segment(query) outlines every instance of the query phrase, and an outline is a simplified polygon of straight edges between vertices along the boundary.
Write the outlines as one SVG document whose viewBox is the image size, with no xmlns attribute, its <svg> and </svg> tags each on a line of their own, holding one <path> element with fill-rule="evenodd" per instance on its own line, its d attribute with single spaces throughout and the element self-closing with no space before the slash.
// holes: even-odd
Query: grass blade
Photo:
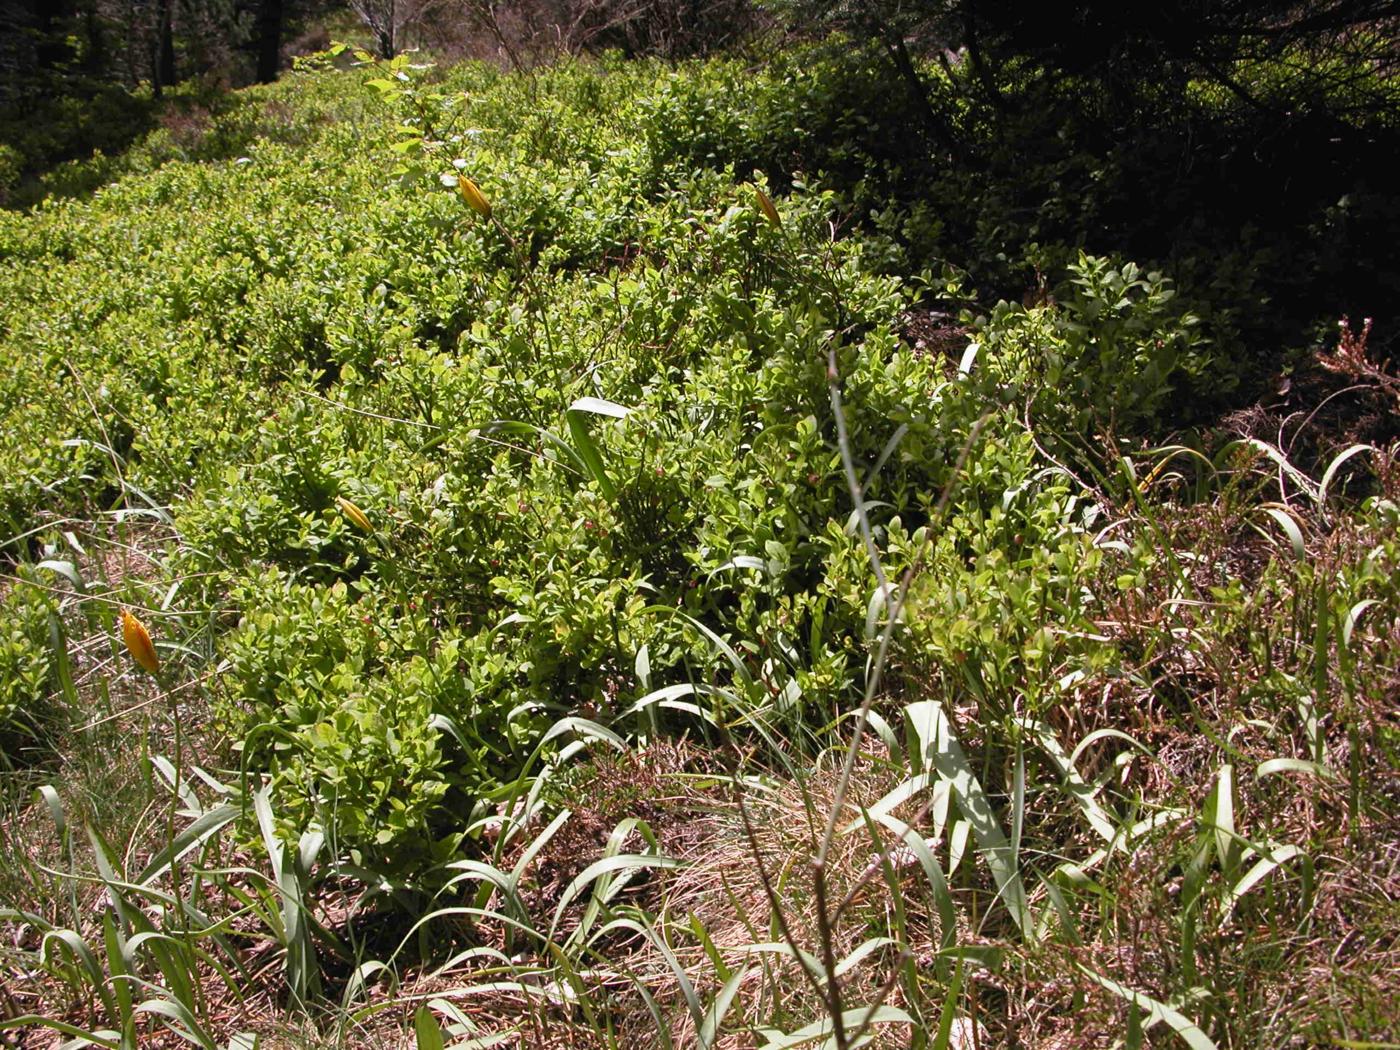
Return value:
<svg viewBox="0 0 1400 1050">
<path fill-rule="evenodd" d="M 415 1014 L 414 1025 L 416 1050 L 444 1050 L 445 1043 L 442 1030 L 431 1010 L 425 1005 L 419 1007 Z"/>
<path fill-rule="evenodd" d="M 934 699 L 908 705 L 905 710 L 921 741 L 923 755 L 943 779 L 951 785 L 959 808 L 969 823 L 982 854 L 992 873 L 1000 894 L 1022 934 L 1030 940 L 1034 937 L 1034 925 L 1031 919 L 1015 851 L 994 814 L 990 803 L 956 738 L 941 703 Z"/>
<path fill-rule="evenodd" d="M 1193 1022 L 1171 1007 L 1140 992 L 1135 991 L 1080 964 L 1079 969 L 1093 981 L 1145 1013 L 1142 1025 L 1145 1030 L 1160 1022 L 1164 1023 L 1193 1050 L 1218 1050 L 1215 1043 Z"/>
</svg>

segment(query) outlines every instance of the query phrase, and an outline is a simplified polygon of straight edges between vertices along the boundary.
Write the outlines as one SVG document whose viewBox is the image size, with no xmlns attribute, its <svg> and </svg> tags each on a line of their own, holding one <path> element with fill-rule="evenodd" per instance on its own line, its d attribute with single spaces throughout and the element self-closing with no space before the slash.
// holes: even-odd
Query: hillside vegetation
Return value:
<svg viewBox="0 0 1400 1050">
<path fill-rule="evenodd" d="M 1020 198 L 1009 149 L 975 106 L 959 110 L 964 168 L 911 169 L 887 77 L 837 46 L 792 52 L 755 69 L 734 58 L 676 66 L 608 59 L 510 75 L 480 64 L 442 70 L 340 50 L 283 79 L 174 116 L 128 152 L 55 168 L 31 211 L 0 211 L 0 756 L 0 1024 L 27 1046 L 548 1046 L 1375 1046 L 1399 1042 L 1400 758 L 1400 473 L 1390 441 L 1400 388 L 1355 309 L 1388 287 L 1377 230 L 1394 202 L 1378 190 L 1221 256 L 1209 221 L 1130 222 L 1130 158 L 1020 164 L 1027 186 L 1061 186 L 1039 211 Z M 1138 235 L 1181 275 L 1117 254 Z M 1228 125 L 1237 104 L 1200 87 L 1196 103 Z M 1266 305 L 1305 277 L 1312 298 Z M 971 70 L 928 70 L 935 92 Z M 1291 244 L 1294 273 L 1269 268 Z"/>
</svg>

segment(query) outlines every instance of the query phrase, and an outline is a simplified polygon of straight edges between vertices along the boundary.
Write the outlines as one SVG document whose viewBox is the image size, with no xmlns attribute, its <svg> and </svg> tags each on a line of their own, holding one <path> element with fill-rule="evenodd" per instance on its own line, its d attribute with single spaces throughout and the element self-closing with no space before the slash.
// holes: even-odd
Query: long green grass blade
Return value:
<svg viewBox="0 0 1400 1050">
<path fill-rule="evenodd" d="M 1143 1026 L 1145 1030 L 1160 1022 L 1165 1024 L 1193 1050 L 1218 1050 L 1215 1043 L 1193 1022 L 1171 1007 L 1140 992 L 1135 991 L 1120 983 L 1097 973 L 1079 963 L 1079 969 L 1090 979 L 1144 1013 Z"/>
<path fill-rule="evenodd" d="M 431 1010 L 424 1004 L 416 1011 L 414 1020 L 415 1042 L 416 1050 L 444 1050 L 445 1042 L 442 1030 Z"/>
<path fill-rule="evenodd" d="M 881 1024 L 915 1025 L 915 1021 L 904 1009 L 886 1004 L 873 1007 L 859 1007 L 843 1011 L 839 1022 L 846 1032 Z M 833 1038 L 835 1026 L 832 1019 L 827 1017 L 787 1034 L 780 1033 L 773 1035 L 762 1045 L 761 1050 L 789 1050 L 821 1040 L 825 1043 Z"/>
<path fill-rule="evenodd" d="M 746 967 L 733 973 L 725 983 L 707 1009 L 697 1037 L 701 1050 L 711 1050 L 719 1034 L 719 1030 L 735 999 L 741 986 L 749 971 Z"/>
<path fill-rule="evenodd" d="M 991 804 L 952 731 L 951 725 L 941 704 L 935 699 L 908 705 L 905 711 L 921 742 L 921 753 L 943 779 L 951 785 L 958 807 L 970 825 L 984 860 L 991 871 L 1002 899 L 1023 935 L 1029 939 L 1034 939 L 1034 925 L 1030 915 L 1015 850 L 995 816 Z"/>
</svg>

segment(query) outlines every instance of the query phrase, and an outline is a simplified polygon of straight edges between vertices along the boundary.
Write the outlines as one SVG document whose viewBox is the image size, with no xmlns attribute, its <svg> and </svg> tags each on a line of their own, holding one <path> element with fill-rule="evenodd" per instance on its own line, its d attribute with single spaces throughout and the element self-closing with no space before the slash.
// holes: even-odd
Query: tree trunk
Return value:
<svg viewBox="0 0 1400 1050">
<path fill-rule="evenodd" d="M 944 148 L 957 157 L 961 151 L 959 145 L 934 108 L 928 93 L 927 86 L 914 63 L 902 36 L 888 27 L 881 25 L 881 36 L 886 52 L 896 71 L 908 90 L 912 107 L 920 116 L 925 129 Z"/>
<path fill-rule="evenodd" d="M 283 0 L 262 0 L 258 9 L 257 26 L 257 64 L 256 77 L 259 83 L 269 83 L 276 80 L 280 66 L 280 52 L 284 12 Z"/>
<path fill-rule="evenodd" d="M 173 86 L 176 82 L 175 53 L 174 51 L 171 0 L 160 0 L 158 7 L 158 17 L 156 51 L 153 84 L 155 92 L 158 97 L 164 87 Z"/>
<path fill-rule="evenodd" d="M 8 102 L 23 95 L 35 81 L 34 74 L 37 68 L 37 33 L 38 15 L 32 0 L 7 3 L 0 0 L 0 102 Z"/>
<path fill-rule="evenodd" d="M 378 29 L 379 49 L 381 57 L 389 60 L 395 56 L 397 48 L 396 32 L 397 26 L 397 19 L 396 0 L 390 0 L 384 5 L 385 13 L 385 20 Z"/>
<path fill-rule="evenodd" d="M 100 76 L 107 68 L 107 42 L 104 28 L 95 3 L 85 5 L 83 16 L 86 44 L 82 68 L 85 73 L 91 76 Z"/>
<path fill-rule="evenodd" d="M 68 30 L 75 13 L 71 0 L 51 0 L 34 5 L 37 13 L 37 32 L 36 55 L 41 70 L 59 70 L 73 58 L 73 49 L 68 39 Z"/>
</svg>

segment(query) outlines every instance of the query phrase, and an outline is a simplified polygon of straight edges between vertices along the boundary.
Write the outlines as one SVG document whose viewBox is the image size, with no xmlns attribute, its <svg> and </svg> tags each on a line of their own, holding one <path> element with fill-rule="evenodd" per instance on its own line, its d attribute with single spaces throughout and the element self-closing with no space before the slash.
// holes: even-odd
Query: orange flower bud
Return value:
<svg viewBox="0 0 1400 1050">
<path fill-rule="evenodd" d="M 355 503 L 344 497 L 337 497 L 336 502 L 341 511 L 353 524 L 366 533 L 370 533 L 374 531 L 372 523 L 366 514 Z"/>
<path fill-rule="evenodd" d="M 759 207 L 766 219 L 776 228 L 781 228 L 781 218 L 772 200 L 761 188 L 755 187 L 754 192 Z"/>
<path fill-rule="evenodd" d="M 492 209 L 490 203 L 475 182 L 465 176 L 458 176 L 458 190 L 469 207 L 485 219 L 491 219 Z"/>
<path fill-rule="evenodd" d="M 156 674 L 159 669 L 159 660 L 147 629 L 138 619 L 127 610 L 123 609 L 121 615 L 123 641 L 127 650 L 135 661 L 149 673 Z"/>
</svg>

